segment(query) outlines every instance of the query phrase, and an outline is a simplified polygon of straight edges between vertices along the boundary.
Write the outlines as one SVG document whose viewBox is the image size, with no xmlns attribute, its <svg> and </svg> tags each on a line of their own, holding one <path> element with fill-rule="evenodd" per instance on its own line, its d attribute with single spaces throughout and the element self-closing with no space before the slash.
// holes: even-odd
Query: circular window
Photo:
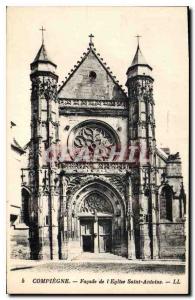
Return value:
<svg viewBox="0 0 195 300">
<path fill-rule="evenodd" d="M 120 151 L 120 142 L 116 133 L 108 126 L 102 122 L 95 120 L 88 120 L 76 126 L 71 132 L 68 139 L 68 147 L 71 158 L 74 159 L 74 157 L 80 153 L 85 149 L 88 154 L 90 160 L 96 159 L 96 161 L 103 161 L 109 159 L 112 150 L 116 151 L 116 152 Z"/>
<path fill-rule="evenodd" d="M 90 71 L 89 76 L 89 77 L 91 80 L 95 80 L 97 76 L 97 75 L 94 71 Z"/>
</svg>

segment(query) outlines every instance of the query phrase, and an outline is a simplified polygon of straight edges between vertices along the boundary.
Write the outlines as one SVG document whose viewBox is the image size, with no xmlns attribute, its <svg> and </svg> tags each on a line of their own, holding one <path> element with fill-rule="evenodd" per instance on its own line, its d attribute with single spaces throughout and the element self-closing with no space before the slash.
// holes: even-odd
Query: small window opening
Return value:
<svg viewBox="0 0 195 300">
<path fill-rule="evenodd" d="M 45 221 L 46 225 L 50 225 L 49 224 L 48 214 L 45 218 Z"/>
<path fill-rule="evenodd" d="M 89 77 L 91 80 L 95 80 L 97 76 L 97 75 L 94 71 L 90 71 L 89 76 Z"/>
</svg>

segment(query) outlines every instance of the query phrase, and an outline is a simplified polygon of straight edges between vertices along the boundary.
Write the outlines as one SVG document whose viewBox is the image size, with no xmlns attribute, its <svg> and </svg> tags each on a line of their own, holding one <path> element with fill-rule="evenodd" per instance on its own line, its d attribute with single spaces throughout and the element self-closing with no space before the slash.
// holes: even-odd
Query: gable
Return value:
<svg viewBox="0 0 195 300">
<path fill-rule="evenodd" d="M 124 99 L 128 99 L 125 93 L 120 86 L 119 86 L 110 73 L 103 64 L 91 48 L 82 61 L 69 77 L 64 84 L 60 89 L 58 93 L 58 98 L 84 99 L 111 100 Z"/>
</svg>

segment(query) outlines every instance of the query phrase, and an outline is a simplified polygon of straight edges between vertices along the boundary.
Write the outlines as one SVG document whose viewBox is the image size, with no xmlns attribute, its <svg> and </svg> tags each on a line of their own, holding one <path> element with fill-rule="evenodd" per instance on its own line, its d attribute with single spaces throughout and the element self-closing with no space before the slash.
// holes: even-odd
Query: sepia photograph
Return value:
<svg viewBox="0 0 195 300">
<path fill-rule="evenodd" d="M 185 294 L 189 293 L 189 34 L 189 7 L 71 6 L 14 7 L 8 5 L 6 19 L 7 25 L 6 42 L 7 136 L 7 294 Z"/>
</svg>

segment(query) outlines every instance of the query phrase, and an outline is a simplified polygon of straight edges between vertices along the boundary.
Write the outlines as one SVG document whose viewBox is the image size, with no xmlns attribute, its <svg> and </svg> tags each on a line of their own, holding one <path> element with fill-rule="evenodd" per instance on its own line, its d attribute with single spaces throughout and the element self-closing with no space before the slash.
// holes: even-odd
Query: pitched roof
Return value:
<svg viewBox="0 0 195 300">
<path fill-rule="evenodd" d="M 152 68 L 146 61 L 140 49 L 139 44 L 138 44 L 136 52 L 132 62 L 129 68 L 128 69 L 126 74 L 128 74 L 128 72 L 138 66 L 147 66 L 151 71 L 152 69 Z"/>
<path fill-rule="evenodd" d="M 147 63 L 139 47 L 139 46 L 138 44 L 137 48 L 134 58 L 132 62 L 131 67 L 135 65 L 147 65 Z"/>
<path fill-rule="evenodd" d="M 71 69 L 71 71 L 65 79 L 65 81 L 62 81 L 62 85 L 59 88 L 58 93 L 61 91 L 66 84 L 71 78 L 77 70 L 85 60 L 88 57 L 89 53 L 93 53 L 96 58 L 102 66 L 107 73 L 110 78 L 112 79 L 113 83 L 117 85 L 124 95 L 126 98 L 127 96 L 126 92 L 122 85 L 120 85 L 118 80 L 116 80 L 116 76 L 113 75 L 112 72 L 108 66 L 106 66 L 106 64 L 103 59 L 98 52 L 97 54 L 96 52 L 96 48 L 94 48 L 94 44 L 90 42 L 89 47 L 88 49 L 87 47 L 87 52 L 84 52 L 79 62 L 78 60 L 76 65 L 74 65 L 74 69 Z"/>
<path fill-rule="evenodd" d="M 51 63 L 56 66 L 49 57 L 44 44 L 42 44 L 33 62 L 34 63 L 40 62 L 44 62 Z"/>
</svg>

